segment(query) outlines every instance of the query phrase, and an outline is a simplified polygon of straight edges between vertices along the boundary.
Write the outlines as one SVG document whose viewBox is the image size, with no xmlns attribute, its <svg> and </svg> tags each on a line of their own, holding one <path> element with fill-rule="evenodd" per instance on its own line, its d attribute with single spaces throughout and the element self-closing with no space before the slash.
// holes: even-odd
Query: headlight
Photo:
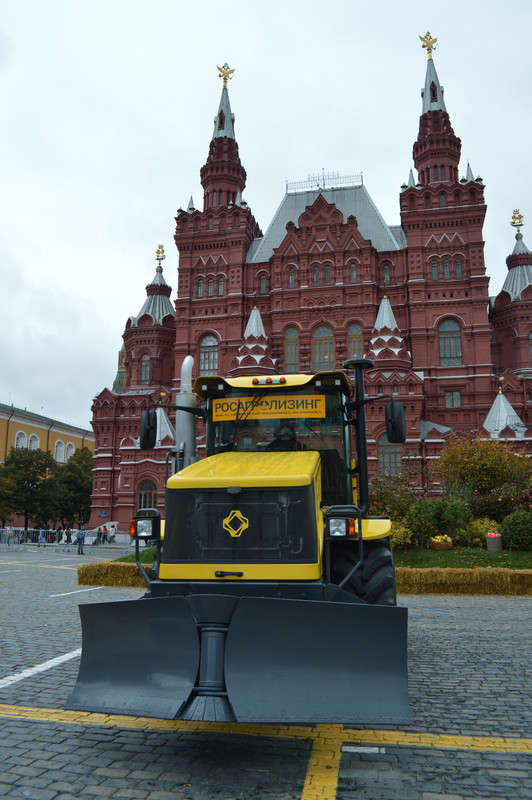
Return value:
<svg viewBox="0 0 532 800">
<path fill-rule="evenodd" d="M 345 537 L 347 534 L 347 524 L 348 520 L 344 518 L 333 518 L 329 520 L 329 536 L 338 536 Z"/>
</svg>

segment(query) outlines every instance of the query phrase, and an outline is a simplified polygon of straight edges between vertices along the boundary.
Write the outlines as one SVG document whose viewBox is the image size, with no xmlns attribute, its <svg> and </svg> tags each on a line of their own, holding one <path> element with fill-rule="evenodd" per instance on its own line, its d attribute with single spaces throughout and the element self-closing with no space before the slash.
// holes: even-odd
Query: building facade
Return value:
<svg viewBox="0 0 532 800">
<path fill-rule="evenodd" d="M 4 463 L 12 447 L 34 450 L 40 449 L 51 453 L 59 464 L 66 463 L 74 454 L 76 449 L 86 447 L 94 451 L 95 436 L 93 430 L 86 430 L 57 420 L 6 404 L 0 404 L 0 463 Z"/>
<path fill-rule="evenodd" d="M 289 185 L 277 211 L 264 235 L 243 197 L 247 176 L 239 156 L 226 73 L 206 162 L 200 171 L 203 199 L 201 210 L 191 202 L 176 215 L 175 243 L 179 253 L 177 296 L 173 304 L 162 271 L 163 249 L 158 249 L 156 273 L 139 314 L 127 321 L 114 390 L 104 389 L 93 401 L 93 425 L 96 437 L 93 515 L 104 512 L 124 524 L 138 507 L 163 504 L 165 456 L 173 440 L 171 411 L 163 415 L 157 448 L 147 453 L 138 448 L 140 411 L 153 401 L 163 406 L 174 403 L 184 359 L 192 354 L 195 374 L 218 374 L 311 372 L 340 367 L 351 357 L 368 356 L 376 366 L 365 374 L 368 396 L 391 395 L 404 402 L 408 437 L 403 446 L 387 444 L 381 402 L 367 406 L 369 471 L 399 472 L 407 466 L 422 475 L 429 460 L 437 456 L 446 437 L 454 431 L 511 439 L 532 450 L 530 406 L 532 393 L 532 257 L 518 228 L 515 249 L 508 259 L 508 277 L 499 296 L 490 299 L 484 260 L 483 224 L 486 212 L 483 181 L 467 166 L 464 177 L 459 172 L 461 141 L 453 130 L 432 56 L 432 38 L 424 37 L 428 56 L 418 137 L 412 148 L 417 181 L 412 172 L 399 192 L 400 226 L 386 225 L 361 179 L 322 175 L 302 184 Z"/>
</svg>

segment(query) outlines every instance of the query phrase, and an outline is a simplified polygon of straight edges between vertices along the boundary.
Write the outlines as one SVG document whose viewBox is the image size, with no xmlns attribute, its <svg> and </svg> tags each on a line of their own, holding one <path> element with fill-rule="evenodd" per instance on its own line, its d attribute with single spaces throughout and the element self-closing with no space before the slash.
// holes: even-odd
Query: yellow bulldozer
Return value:
<svg viewBox="0 0 532 800">
<path fill-rule="evenodd" d="M 176 405 L 176 472 L 167 479 L 164 519 L 157 509 L 139 509 L 132 524 L 138 563 L 147 583 L 147 592 L 140 600 L 80 605 L 83 639 L 79 677 L 66 706 L 74 709 L 178 719 L 284 723 L 402 723 L 411 720 L 407 686 L 407 608 L 397 607 L 393 559 L 389 541 L 390 519 L 370 515 L 365 411 L 367 403 L 383 399 L 364 397 L 364 370 L 374 365 L 367 359 L 355 359 L 345 363 L 344 370 L 354 369 L 354 393 L 345 371 L 228 378 L 213 376 L 198 377 L 182 405 Z M 384 410 L 388 440 L 399 443 L 406 438 L 403 405 L 390 398 Z M 140 447 L 154 447 L 158 412 L 149 407 L 142 414 Z M 156 543 L 154 568 L 147 574 L 139 559 L 139 541 Z M 196 420 L 205 422 L 205 458 L 195 459 Z M 188 435 L 178 434 L 182 420 Z"/>
</svg>

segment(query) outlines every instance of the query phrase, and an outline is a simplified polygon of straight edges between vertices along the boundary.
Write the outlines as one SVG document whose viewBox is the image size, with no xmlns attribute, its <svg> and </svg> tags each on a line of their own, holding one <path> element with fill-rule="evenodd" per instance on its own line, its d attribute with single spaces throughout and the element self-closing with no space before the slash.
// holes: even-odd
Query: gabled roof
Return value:
<svg viewBox="0 0 532 800">
<path fill-rule="evenodd" d="M 308 207 L 312 206 L 320 194 L 330 204 L 334 205 L 342 214 L 344 224 L 350 215 L 356 218 L 359 231 L 366 240 L 370 240 L 377 251 L 390 251 L 399 250 L 404 247 L 404 232 L 400 229 L 402 236 L 398 235 L 397 227 L 391 228 L 386 224 L 373 202 L 364 185 L 328 189 L 318 189 L 299 192 L 287 192 L 284 197 L 263 238 L 253 240 L 246 256 L 246 263 L 260 263 L 268 261 L 286 236 L 286 224 L 292 222 L 297 226 L 300 217 Z"/>
</svg>

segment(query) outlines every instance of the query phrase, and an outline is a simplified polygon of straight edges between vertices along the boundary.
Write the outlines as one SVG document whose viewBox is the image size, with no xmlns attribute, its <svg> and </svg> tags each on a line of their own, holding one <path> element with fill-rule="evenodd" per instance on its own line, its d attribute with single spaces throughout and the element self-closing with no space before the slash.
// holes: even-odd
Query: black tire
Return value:
<svg viewBox="0 0 532 800">
<path fill-rule="evenodd" d="M 343 589 L 353 593 L 369 604 L 396 606 L 397 602 L 394 564 L 389 539 L 380 539 L 364 542 L 364 563 L 344 585 Z M 334 583 L 339 584 L 352 568 L 358 559 L 358 545 L 354 542 L 340 545 L 333 555 L 331 578 Z"/>
</svg>

